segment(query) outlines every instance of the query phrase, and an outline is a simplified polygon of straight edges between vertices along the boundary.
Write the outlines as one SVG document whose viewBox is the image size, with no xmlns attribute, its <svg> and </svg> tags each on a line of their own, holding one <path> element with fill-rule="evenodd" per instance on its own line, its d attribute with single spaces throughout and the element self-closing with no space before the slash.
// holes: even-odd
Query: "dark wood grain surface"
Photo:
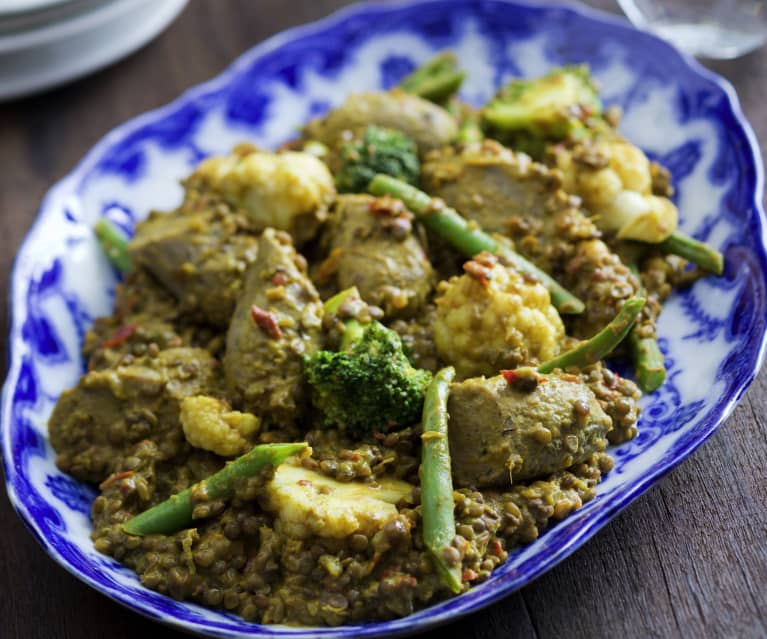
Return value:
<svg viewBox="0 0 767 639">
<path fill-rule="evenodd" d="M 530 585 L 484 611 L 455 622 L 448 630 L 466 639 L 518 638 L 673 637 L 767 637 L 767 374 L 761 374 L 727 422 L 705 445 L 568 559 Z M 336 0 L 193 0 L 178 20 L 158 39 L 120 64 L 57 91 L 0 106 L 0 335 L 7 335 L 6 307 L 8 276 L 17 247 L 34 219 L 39 202 L 51 184 L 67 173 L 91 146 L 116 125 L 137 114 L 170 101 L 187 88 L 218 73 L 240 53 L 283 28 L 322 17 L 347 2 Z M 88 588 L 51 561 L 16 517 L 4 492 L 0 490 L 0 637 L 31 639 L 137 638 L 161 631 L 164 637 L 184 636 L 153 624 Z M 767 50 L 763 49 L 737 61 L 710 65 L 734 84 L 764 150 L 767 139 Z M 590 3 L 615 12 L 612 1 Z M 424 636 L 437 638 L 442 630 Z"/>
</svg>

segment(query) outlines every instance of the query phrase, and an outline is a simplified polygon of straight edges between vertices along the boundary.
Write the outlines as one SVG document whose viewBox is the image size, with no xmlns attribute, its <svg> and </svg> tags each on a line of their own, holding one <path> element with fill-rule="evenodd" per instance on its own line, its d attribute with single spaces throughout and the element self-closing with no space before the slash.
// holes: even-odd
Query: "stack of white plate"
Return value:
<svg viewBox="0 0 767 639">
<path fill-rule="evenodd" d="M 180 13 L 188 0 L 0 0 L 0 100 L 23 96 L 59 85 L 99 69 L 131 53 L 156 36 Z"/>
</svg>

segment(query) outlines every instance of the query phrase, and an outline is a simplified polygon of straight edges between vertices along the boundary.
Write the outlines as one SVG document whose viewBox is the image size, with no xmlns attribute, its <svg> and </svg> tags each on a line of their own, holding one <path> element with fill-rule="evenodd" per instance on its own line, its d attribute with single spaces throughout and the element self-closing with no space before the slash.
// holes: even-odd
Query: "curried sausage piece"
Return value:
<svg viewBox="0 0 767 639">
<path fill-rule="evenodd" d="M 562 374 L 538 375 L 533 369 L 520 369 L 515 373 L 518 377 L 510 382 L 502 375 L 489 378 L 479 377 L 452 384 L 448 403 L 449 423 L 449 437 L 453 475 L 457 485 L 470 487 L 505 486 L 524 480 L 539 478 L 585 461 L 595 453 L 604 451 L 608 445 L 607 434 L 612 429 L 612 421 L 601 407 L 591 390 L 576 376 Z"/>
<path fill-rule="evenodd" d="M 431 292 L 435 278 L 433 270 L 420 242 L 414 233 L 412 216 L 399 201 L 388 198 L 378 198 L 368 195 L 343 195 L 338 197 L 332 213 L 327 236 L 329 256 L 320 272 L 320 279 L 335 275 L 336 291 L 356 286 L 363 300 L 383 309 L 387 319 L 412 317 L 418 314 Z"/>
<path fill-rule="evenodd" d="M 227 387 L 238 405 L 269 423 L 278 423 L 283 426 L 294 424 L 301 416 L 308 396 L 303 374 L 303 357 L 320 348 L 322 308 L 318 293 L 307 275 L 305 259 L 294 250 L 289 234 L 266 228 L 259 241 L 258 257 L 247 273 L 242 294 L 234 311 L 227 335 L 224 369 Z"/>
<path fill-rule="evenodd" d="M 227 328 L 242 287 L 243 274 L 256 257 L 256 237 L 243 231 L 248 221 L 220 202 L 216 205 L 211 204 L 197 211 L 189 211 L 184 214 L 155 212 L 137 225 L 135 236 L 130 245 L 131 256 L 135 264 L 151 272 L 178 300 L 181 312 L 189 314 L 199 321 L 221 328 Z"/>
<path fill-rule="evenodd" d="M 345 102 L 322 118 L 313 120 L 305 127 L 305 137 L 322 142 L 331 148 L 336 148 L 341 140 L 359 135 L 370 125 L 375 125 L 400 130 L 413 139 L 421 153 L 446 145 L 456 137 L 458 129 L 455 119 L 444 109 L 424 99 L 396 90 L 388 92 L 372 92 L 350 95 Z"/>
<path fill-rule="evenodd" d="M 205 350 L 193 348 L 170 348 L 106 370 L 90 371 L 81 377 L 77 386 L 64 392 L 57 402 L 48 424 L 51 443 L 57 454 L 56 464 L 64 471 L 83 481 L 98 482 L 104 480 L 114 469 L 128 449 L 143 440 L 152 440 L 157 446 L 161 459 L 172 459 L 182 450 L 185 440 L 179 417 L 180 404 L 184 397 L 217 392 L 218 362 Z"/>
</svg>

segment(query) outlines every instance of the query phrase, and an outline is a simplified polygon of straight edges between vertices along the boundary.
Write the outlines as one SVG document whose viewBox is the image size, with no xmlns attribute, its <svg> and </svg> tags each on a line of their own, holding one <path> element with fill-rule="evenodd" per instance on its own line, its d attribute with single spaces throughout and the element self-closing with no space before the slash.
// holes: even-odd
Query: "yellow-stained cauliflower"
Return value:
<svg viewBox="0 0 767 639">
<path fill-rule="evenodd" d="M 616 234 L 619 239 L 630 239 L 653 243 L 665 240 L 678 226 L 678 212 L 675 205 L 667 198 L 652 195 L 652 176 L 651 163 L 641 150 L 616 134 L 585 142 L 571 149 L 563 146 L 554 147 L 552 153 L 557 167 L 562 171 L 564 178 L 563 187 L 566 191 L 580 196 L 583 200 L 585 207 L 595 215 L 594 221 L 601 230 Z"/>
<path fill-rule="evenodd" d="M 398 514 L 395 504 L 401 500 L 410 498 L 414 487 L 409 483 L 393 478 L 385 478 L 374 484 L 355 482 L 339 482 L 331 478 L 305 468 L 285 463 L 277 467 L 273 478 L 267 488 L 268 508 L 276 512 L 281 526 L 289 537 L 306 538 L 315 535 L 326 538 L 344 539 L 358 533 L 371 537 Z"/>
<path fill-rule="evenodd" d="M 437 300 L 437 316 L 434 326 L 435 345 L 440 356 L 455 367 L 458 375 L 463 378 L 483 375 L 492 376 L 502 369 L 514 368 L 522 364 L 547 360 L 557 355 L 565 333 L 563 323 L 556 310 L 551 304 L 549 293 L 543 285 L 525 278 L 516 271 L 500 264 L 494 256 L 482 253 L 464 265 L 465 274 L 451 278 L 447 283 L 440 284 L 441 293 Z"/>
<path fill-rule="evenodd" d="M 225 457 L 241 455 L 251 449 L 255 443 L 254 435 L 259 431 L 260 419 L 252 414 L 232 410 L 228 403 L 222 400 L 207 396 L 199 395 L 183 398 L 180 408 L 180 419 L 186 439 L 192 446 L 210 451 Z"/>
<path fill-rule="evenodd" d="M 243 145 L 236 148 L 231 155 L 208 158 L 201 163 L 186 183 L 186 187 L 215 193 L 233 206 L 243 208 L 248 214 L 257 231 L 269 227 L 289 232 L 298 246 L 312 238 L 326 218 L 328 206 L 335 196 L 335 187 L 333 177 L 324 163 L 312 154 L 301 152 L 288 151 L 276 153 L 261 151 L 251 146 Z"/>
</svg>

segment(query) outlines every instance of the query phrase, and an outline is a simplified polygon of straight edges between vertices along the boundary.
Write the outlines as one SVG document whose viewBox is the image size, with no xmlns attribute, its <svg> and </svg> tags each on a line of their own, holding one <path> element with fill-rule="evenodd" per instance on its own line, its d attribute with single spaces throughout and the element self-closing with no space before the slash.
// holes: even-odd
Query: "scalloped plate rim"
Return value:
<svg viewBox="0 0 767 639">
<path fill-rule="evenodd" d="M 54 561 L 75 577 L 121 605 L 152 620 L 174 628 L 200 635 L 230 637 L 233 631 L 224 627 L 219 629 L 207 628 L 174 617 L 163 618 L 141 602 L 132 602 L 120 591 L 112 592 L 68 563 L 40 532 L 25 503 L 18 498 L 10 478 L 18 475 L 10 463 L 10 428 L 5 427 L 10 418 L 11 397 L 10 388 L 11 374 L 18 366 L 17 349 L 12 346 L 20 332 L 14 313 L 15 299 L 21 276 L 19 270 L 27 245 L 42 225 L 45 212 L 61 192 L 87 170 L 105 148 L 147 123 L 165 115 L 199 95 L 225 84 L 244 67 L 289 41 L 333 26 L 349 17 L 371 11 L 440 3 L 444 0 L 367 0 L 340 9 L 320 19 L 281 31 L 237 56 L 222 72 L 210 79 L 189 88 L 172 101 L 138 115 L 113 128 L 93 145 L 73 169 L 51 187 L 44 196 L 35 218 L 19 247 L 10 272 L 6 377 L 1 397 L 2 460 L 7 493 L 12 505 L 28 530 Z M 541 562 L 527 572 L 527 584 L 565 559 L 708 440 L 727 419 L 754 380 L 762 365 L 767 351 L 767 332 L 762 333 L 753 367 L 743 374 L 732 396 L 713 420 L 710 415 L 701 421 L 706 427 L 697 438 L 689 443 L 672 459 L 662 464 L 627 488 L 618 501 L 595 513 L 554 552 L 553 561 Z M 427 630 L 480 610 L 522 587 L 506 588 L 503 580 L 511 575 L 503 575 L 489 592 L 480 594 L 478 599 L 461 603 L 462 597 L 446 600 L 453 605 L 450 610 L 435 611 L 443 602 L 396 620 L 335 627 L 301 627 L 253 624 L 253 636 L 287 636 L 297 639 L 314 637 L 353 636 L 358 637 L 401 636 Z M 759 229 L 759 245 L 767 255 L 767 219 L 764 208 L 764 167 L 756 136 L 743 111 L 735 89 L 727 79 L 702 66 L 697 60 L 650 33 L 643 31 L 645 35 L 681 59 L 691 71 L 718 86 L 725 93 L 728 108 L 745 135 L 755 175 L 754 208 Z M 530 8 L 560 9 L 624 30 L 641 32 L 620 16 L 568 1 L 496 0 Z"/>
</svg>

